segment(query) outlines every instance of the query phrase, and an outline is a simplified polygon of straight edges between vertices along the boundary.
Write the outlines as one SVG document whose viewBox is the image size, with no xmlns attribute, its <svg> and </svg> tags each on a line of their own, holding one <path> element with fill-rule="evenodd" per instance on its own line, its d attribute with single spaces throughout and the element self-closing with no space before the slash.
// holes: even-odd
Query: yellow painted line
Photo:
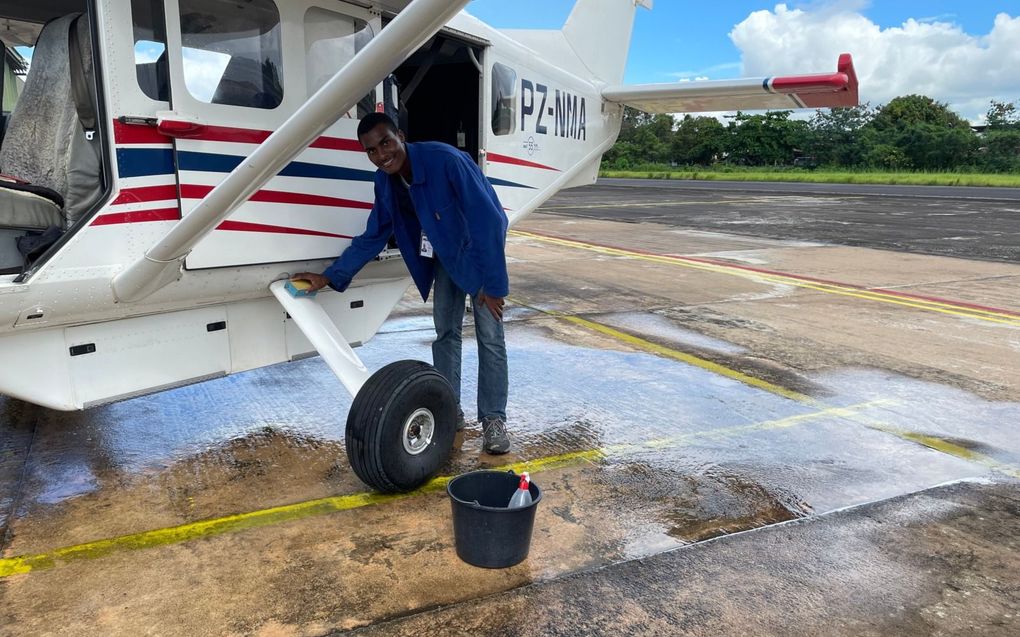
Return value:
<svg viewBox="0 0 1020 637">
<path fill-rule="evenodd" d="M 872 407 L 892 404 L 896 401 L 881 399 L 842 407 L 830 407 L 816 411 L 764 422 L 689 433 L 640 443 L 613 445 L 604 449 L 607 455 L 636 450 L 640 448 L 662 449 L 683 445 L 698 439 L 717 439 L 732 438 L 751 432 L 789 428 L 824 418 L 847 418 L 856 417 L 859 411 Z"/>
<path fill-rule="evenodd" d="M 86 559 L 95 559 L 119 552 L 152 548 L 282 523 L 290 521 L 406 499 L 418 495 L 442 490 L 453 477 L 443 476 L 434 479 L 415 491 L 402 494 L 381 494 L 368 492 L 350 495 L 329 497 L 254 511 L 70 546 L 39 554 L 0 559 L 0 579 L 14 575 L 52 568 L 64 562 Z M 493 468 L 497 470 L 513 469 L 518 472 L 525 470 L 536 473 L 583 462 L 592 462 L 603 458 L 602 450 L 586 450 L 555 455 Z"/>
<path fill-rule="evenodd" d="M 946 454 L 976 463 L 1008 476 L 1020 479 L 1020 468 L 997 460 L 988 456 L 940 438 L 898 428 L 881 422 L 871 421 L 862 423 L 870 428 L 888 433 L 898 437 Z"/>
<path fill-rule="evenodd" d="M 815 400 L 801 393 L 727 367 L 709 360 L 638 337 L 597 322 L 577 316 L 550 310 L 545 310 L 529 304 L 515 297 L 509 297 L 509 301 L 516 304 L 608 336 L 638 349 L 676 360 L 734 380 L 746 385 L 761 389 L 770 393 L 800 402 L 811 403 Z"/>
<path fill-rule="evenodd" d="M 759 378 L 751 376 L 708 360 L 683 352 L 628 334 L 602 324 L 575 316 L 564 315 L 559 317 L 563 320 L 604 334 L 640 349 L 689 364 L 705 370 L 769 392 L 790 399 L 804 402 L 812 399 L 800 393 Z"/>
<path fill-rule="evenodd" d="M 100 558 L 115 553 L 179 543 L 316 516 L 401 500 L 443 489 L 453 477 L 443 476 L 434 479 L 419 489 L 410 493 L 385 495 L 373 493 L 365 493 L 324 498 L 150 531 L 61 548 L 45 553 L 0 559 L 0 579 L 20 574 L 49 569 L 71 561 Z M 495 467 L 492 470 L 528 471 L 536 474 L 585 462 L 593 463 L 612 455 L 632 453 L 641 449 L 659 449 L 684 445 L 699 439 L 720 439 L 736 437 L 751 432 L 788 428 L 827 418 L 860 419 L 863 410 L 896 402 L 882 399 L 841 407 L 830 407 L 816 411 L 763 422 L 688 433 L 641 443 L 628 443 L 612 445 L 602 448 L 567 453 Z M 871 427 L 892 433 L 936 450 L 966 458 L 1020 479 L 1020 470 L 940 439 L 873 423 Z"/>
<path fill-rule="evenodd" d="M 611 337 L 639 349 L 688 364 L 779 396 L 812 406 L 824 413 L 835 413 L 824 402 L 801 393 L 752 376 L 699 357 L 655 343 L 590 320 L 556 311 L 544 310 L 511 297 L 510 301 L 528 308 Z M 851 412 L 839 415 L 871 429 L 894 435 L 900 438 L 952 456 L 971 461 L 1009 476 L 1020 478 L 1020 468 L 1000 462 L 990 457 L 938 438 L 901 429 L 870 419 L 865 420 Z"/>
<path fill-rule="evenodd" d="M 702 262 L 679 256 L 656 255 L 592 244 L 581 241 L 551 237 L 513 229 L 512 235 L 537 241 L 609 255 L 740 277 L 748 279 L 793 286 L 831 294 L 876 301 L 955 316 L 1020 327 L 1020 317 L 1006 313 L 954 304 L 949 302 L 904 297 L 893 294 L 847 286 L 807 280 L 795 277 L 756 271 L 720 264 Z"/>
<path fill-rule="evenodd" d="M 442 490 L 453 477 L 441 475 L 415 491 L 402 494 L 363 493 L 329 497 L 154 530 L 60 548 L 44 553 L 0 559 L 0 579 L 15 575 L 50 569 L 67 562 L 104 557 L 116 553 L 181 543 L 256 528 L 374 505 L 392 502 Z M 775 420 L 718 429 L 699 431 L 647 442 L 612 445 L 605 448 L 571 452 L 496 467 L 492 470 L 528 471 L 535 474 L 584 462 L 596 462 L 610 455 L 631 452 L 643 448 L 658 449 L 685 444 L 695 440 L 734 437 L 748 432 L 787 428 L 830 417 L 846 417 L 866 408 L 892 402 L 879 400 L 838 408 L 830 408 Z"/>
</svg>

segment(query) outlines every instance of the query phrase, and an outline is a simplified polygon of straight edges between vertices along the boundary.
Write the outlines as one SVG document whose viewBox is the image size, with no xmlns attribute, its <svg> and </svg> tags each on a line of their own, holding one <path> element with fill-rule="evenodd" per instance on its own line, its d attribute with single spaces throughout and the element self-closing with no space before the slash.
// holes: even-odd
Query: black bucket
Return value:
<svg viewBox="0 0 1020 637">
<path fill-rule="evenodd" d="M 513 509 L 507 509 L 509 501 L 518 488 L 520 477 L 511 471 L 477 471 L 456 477 L 448 483 L 447 490 L 451 499 L 455 543 L 457 554 L 462 560 L 472 565 L 487 568 L 504 568 L 520 563 L 528 556 L 536 508 L 541 498 L 541 491 L 533 482 L 529 486 L 533 501 L 529 506 Z"/>
</svg>

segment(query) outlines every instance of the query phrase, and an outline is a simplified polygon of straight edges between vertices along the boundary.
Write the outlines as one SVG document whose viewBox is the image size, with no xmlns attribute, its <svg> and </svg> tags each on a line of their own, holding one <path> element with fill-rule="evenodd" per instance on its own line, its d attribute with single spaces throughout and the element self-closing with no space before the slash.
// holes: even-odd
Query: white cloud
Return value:
<svg viewBox="0 0 1020 637">
<path fill-rule="evenodd" d="M 1001 13 L 997 15 L 989 33 L 982 35 L 968 34 L 955 24 L 930 18 L 911 19 L 898 27 L 882 28 L 859 13 L 862 4 L 853 0 L 814 5 L 807 9 L 791 9 L 785 4 L 777 4 L 775 9 L 753 12 L 730 32 L 730 38 L 741 52 L 745 76 L 756 76 L 834 71 L 838 54 L 852 52 L 861 86 L 861 99 L 878 106 L 897 96 L 914 93 L 923 94 L 945 103 L 969 120 L 980 120 L 992 100 L 1013 101 L 1020 98 L 1020 75 L 1014 71 L 1020 64 L 1020 18 Z"/>
<path fill-rule="evenodd" d="M 212 51 L 183 47 L 183 66 L 186 87 L 194 97 L 204 102 L 210 103 L 227 65 L 231 58 L 229 55 Z"/>
<path fill-rule="evenodd" d="M 741 69 L 742 65 L 740 62 L 727 63 L 717 64 L 701 70 L 672 72 L 667 75 L 674 77 L 680 80 L 699 79 L 706 79 L 711 76 L 724 72 L 735 71 Z"/>
</svg>

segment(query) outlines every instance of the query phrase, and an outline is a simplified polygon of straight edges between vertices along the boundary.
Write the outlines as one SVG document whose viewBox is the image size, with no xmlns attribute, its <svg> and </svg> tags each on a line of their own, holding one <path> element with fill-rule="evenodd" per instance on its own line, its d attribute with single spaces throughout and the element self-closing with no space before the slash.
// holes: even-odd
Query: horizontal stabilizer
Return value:
<svg viewBox="0 0 1020 637">
<path fill-rule="evenodd" d="M 649 113 L 685 113 L 744 110 L 850 107 L 859 105 L 858 82 L 850 54 L 841 54 L 836 73 L 777 77 L 682 82 L 678 83 L 611 86 L 602 91 L 603 98 L 610 102 L 624 104 Z"/>
</svg>

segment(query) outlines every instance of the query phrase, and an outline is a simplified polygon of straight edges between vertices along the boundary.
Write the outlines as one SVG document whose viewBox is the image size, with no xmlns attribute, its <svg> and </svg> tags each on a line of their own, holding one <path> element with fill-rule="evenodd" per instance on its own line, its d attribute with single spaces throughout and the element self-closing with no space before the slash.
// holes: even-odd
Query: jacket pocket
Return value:
<svg viewBox="0 0 1020 637">
<path fill-rule="evenodd" d="M 448 222 L 454 219 L 459 213 L 457 202 L 450 202 L 443 206 L 437 206 L 433 207 L 432 212 L 433 219 L 438 222 Z"/>
</svg>

